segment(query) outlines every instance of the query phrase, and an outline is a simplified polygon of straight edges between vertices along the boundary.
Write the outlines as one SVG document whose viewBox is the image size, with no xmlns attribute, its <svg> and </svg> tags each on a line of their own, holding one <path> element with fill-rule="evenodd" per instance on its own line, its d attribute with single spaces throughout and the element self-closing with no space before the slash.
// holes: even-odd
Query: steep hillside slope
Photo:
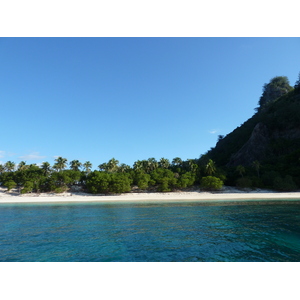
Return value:
<svg viewBox="0 0 300 300">
<path fill-rule="evenodd" d="M 265 172 L 274 171 L 284 175 L 292 175 L 300 183 L 300 88 L 292 90 L 256 112 L 252 117 L 239 127 L 219 141 L 214 148 L 207 153 L 207 156 L 215 161 L 217 165 L 221 167 L 231 168 L 241 165 L 247 167 L 253 166 L 253 161 L 258 161 L 261 167 Z"/>
</svg>

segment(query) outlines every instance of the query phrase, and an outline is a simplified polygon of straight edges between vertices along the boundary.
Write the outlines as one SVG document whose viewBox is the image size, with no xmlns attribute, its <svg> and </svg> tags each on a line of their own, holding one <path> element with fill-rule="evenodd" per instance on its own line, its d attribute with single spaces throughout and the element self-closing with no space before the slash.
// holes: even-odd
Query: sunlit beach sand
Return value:
<svg viewBox="0 0 300 300">
<path fill-rule="evenodd" d="M 141 201 L 157 201 L 161 202 L 170 201 L 195 201 L 199 202 L 216 201 L 228 201 L 271 200 L 300 200 L 300 192 L 288 192 L 288 193 L 265 190 L 242 191 L 234 188 L 226 187 L 221 191 L 217 192 L 194 191 L 184 192 L 152 193 L 127 193 L 116 195 L 97 195 L 81 193 L 72 193 L 52 194 L 48 193 L 19 195 L 15 192 L 7 193 L 2 190 L 0 192 L 0 203 L 36 203 L 59 202 L 65 202 L 69 203 L 76 202 L 105 202 L 126 201 L 130 202 Z"/>
</svg>

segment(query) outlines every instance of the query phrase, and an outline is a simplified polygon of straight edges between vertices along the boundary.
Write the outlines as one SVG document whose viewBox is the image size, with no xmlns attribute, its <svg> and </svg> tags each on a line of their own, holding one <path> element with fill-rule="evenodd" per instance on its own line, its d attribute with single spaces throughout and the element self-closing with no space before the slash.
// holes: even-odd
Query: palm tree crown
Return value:
<svg viewBox="0 0 300 300">
<path fill-rule="evenodd" d="M 214 161 L 211 159 L 210 158 L 207 164 L 206 163 L 205 169 L 207 174 L 210 175 L 214 174 L 216 171 L 216 169 Z"/>
<path fill-rule="evenodd" d="M 86 173 L 90 173 L 91 171 L 92 165 L 90 161 L 88 161 L 84 163 L 83 166 L 85 170 Z"/>
<path fill-rule="evenodd" d="M 15 168 L 15 163 L 10 161 L 7 161 L 4 166 L 5 168 L 8 172 L 12 172 Z"/>
<path fill-rule="evenodd" d="M 80 160 L 74 160 L 70 162 L 70 166 L 72 170 L 76 171 L 80 171 L 79 170 L 82 165 L 83 164 L 78 161 Z"/>
<path fill-rule="evenodd" d="M 55 163 L 56 162 L 53 166 L 53 168 L 59 171 L 60 171 L 66 168 L 67 159 L 65 158 L 59 157 L 55 159 Z"/>
</svg>

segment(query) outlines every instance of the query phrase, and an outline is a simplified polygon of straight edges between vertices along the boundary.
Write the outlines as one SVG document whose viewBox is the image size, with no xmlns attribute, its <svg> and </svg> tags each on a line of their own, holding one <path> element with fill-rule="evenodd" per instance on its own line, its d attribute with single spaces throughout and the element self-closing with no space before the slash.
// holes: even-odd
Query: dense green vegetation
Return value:
<svg viewBox="0 0 300 300">
<path fill-rule="evenodd" d="M 158 161 L 154 158 L 136 161 L 132 166 L 121 164 L 114 158 L 98 166 L 98 170 L 92 170 L 92 164 L 88 161 L 84 163 L 74 160 L 68 163 L 66 158 L 58 157 L 52 167 L 47 161 L 38 166 L 34 164 L 27 165 L 23 160 L 17 166 L 14 162 L 9 161 L 0 166 L 0 184 L 9 190 L 17 188 L 20 193 L 41 192 L 51 192 L 60 193 L 68 190 L 72 191 L 79 190 L 95 194 L 123 193 L 125 192 L 146 190 L 156 192 L 167 192 L 195 187 L 207 190 L 220 190 L 224 184 L 244 188 L 269 188 L 281 191 L 291 191 L 299 189 L 300 185 L 300 73 L 294 87 L 290 86 L 287 77 L 281 76 L 272 78 L 269 83 L 263 86 L 263 93 L 258 102 L 259 106 L 253 116 L 243 124 L 226 136 L 219 136 L 216 146 L 198 159 L 189 159 L 185 161 L 178 157 L 174 158 L 171 163 L 167 158 L 162 158 Z M 244 162 L 237 164 L 239 160 Z"/>
<path fill-rule="evenodd" d="M 205 156 L 215 161 L 215 163 L 226 171 L 227 177 L 225 184 L 237 186 L 243 188 L 252 188 L 256 187 L 265 188 L 269 188 L 281 191 L 292 191 L 300 188 L 300 73 L 299 77 L 293 88 L 290 86 L 287 77 L 276 77 L 271 79 L 270 83 L 263 86 L 263 93 L 259 101 L 259 106 L 252 117 L 225 137 L 220 138 L 215 147 L 208 151 Z M 260 147 L 261 149 L 257 154 L 257 158 L 250 160 L 245 159 L 243 164 L 237 165 L 234 160 L 238 152 L 241 156 Z M 263 128 L 264 132 L 258 128 Z M 260 127 L 256 127 L 259 123 Z"/>
<path fill-rule="evenodd" d="M 99 194 L 120 193 L 129 192 L 133 190 L 140 191 L 146 190 L 162 192 L 167 192 L 192 187 L 200 184 L 202 177 L 208 175 L 212 178 L 216 179 L 219 183 L 223 181 L 217 177 L 224 178 L 224 175 L 219 171 L 211 160 L 208 160 L 206 164 L 201 166 L 197 165 L 197 160 L 191 160 L 183 161 L 178 157 L 173 159 L 172 164 L 168 159 L 162 158 L 158 161 L 152 157 L 147 160 L 136 161 L 132 167 L 124 164 L 119 164 L 119 161 L 113 158 L 108 163 L 103 163 L 98 166 L 99 170 L 91 171 L 92 166 L 90 162 L 82 163 L 75 159 L 69 163 L 69 169 L 67 169 L 67 158 L 58 157 L 55 161 L 55 164 L 51 167 L 49 163 L 45 161 L 40 167 L 34 164 L 28 165 L 24 162 L 19 163 L 17 167 L 13 162 L 9 161 L 0 167 L 0 182 L 9 190 L 17 187 L 22 194 L 33 192 L 37 193 L 44 192 L 51 192 L 60 193 L 71 189 L 76 190 L 76 188 L 83 191 L 95 194 Z M 222 188 L 220 184 L 216 186 L 202 184 L 203 189 L 217 189 Z M 216 177 L 212 176 L 214 173 Z"/>
</svg>

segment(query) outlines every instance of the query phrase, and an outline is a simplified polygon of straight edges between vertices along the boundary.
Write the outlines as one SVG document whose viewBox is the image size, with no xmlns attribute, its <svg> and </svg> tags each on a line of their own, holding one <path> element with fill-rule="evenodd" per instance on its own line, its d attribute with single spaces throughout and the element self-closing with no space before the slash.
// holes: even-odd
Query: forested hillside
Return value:
<svg viewBox="0 0 300 300">
<path fill-rule="evenodd" d="M 227 183 L 235 184 L 237 180 L 235 173 L 239 173 L 243 180 L 239 179 L 244 186 L 258 186 L 275 188 L 281 190 L 292 190 L 300 187 L 300 86 L 299 81 L 300 77 L 293 87 L 289 85 L 289 80 L 285 77 L 274 77 L 269 84 L 264 84 L 263 93 L 259 101 L 259 106 L 253 116 L 243 124 L 225 137 L 219 140 L 215 147 L 206 154 L 210 159 L 214 160 L 218 166 L 226 169 L 228 177 Z"/>
</svg>

